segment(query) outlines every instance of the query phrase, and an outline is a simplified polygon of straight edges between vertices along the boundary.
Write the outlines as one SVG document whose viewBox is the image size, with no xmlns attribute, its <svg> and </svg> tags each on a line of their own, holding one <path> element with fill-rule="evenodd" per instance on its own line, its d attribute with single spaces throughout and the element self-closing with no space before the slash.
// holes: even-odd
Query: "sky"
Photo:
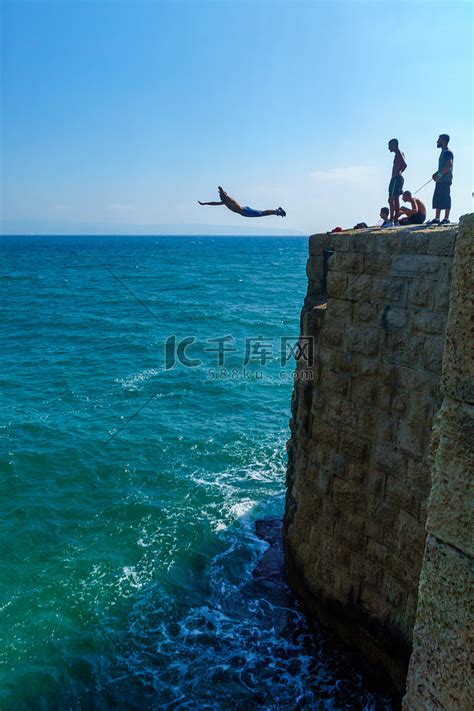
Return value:
<svg viewBox="0 0 474 711">
<path fill-rule="evenodd" d="M 472 210 L 473 170 L 473 4 L 469 2 L 436 2 L 259 0 L 80 0 L 3 0 L 1 7 L 1 208 L 4 232 L 51 233 L 191 233 L 246 229 L 257 234 L 277 229 L 307 234 L 362 222 L 377 223 L 380 207 L 385 206 L 393 156 L 386 147 L 389 139 L 396 136 L 406 156 L 405 188 L 415 191 L 436 171 L 439 151 L 435 146 L 439 133 L 449 133 L 454 154 L 453 219 Z M 221 207 L 199 207 L 197 200 L 217 200 L 217 185 L 221 185 L 242 204 L 263 210 L 283 206 L 288 216 L 245 219 Z M 433 182 L 418 194 L 431 211 Z"/>
</svg>

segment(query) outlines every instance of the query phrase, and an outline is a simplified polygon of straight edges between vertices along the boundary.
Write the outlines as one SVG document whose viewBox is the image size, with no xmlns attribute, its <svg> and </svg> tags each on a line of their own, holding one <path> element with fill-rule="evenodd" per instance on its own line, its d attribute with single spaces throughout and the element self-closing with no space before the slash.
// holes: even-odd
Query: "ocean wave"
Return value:
<svg viewBox="0 0 474 711">
<path fill-rule="evenodd" d="M 146 369 L 132 374 L 124 378 L 116 378 L 115 382 L 120 384 L 123 389 L 131 391 L 143 389 L 143 384 L 159 375 L 163 368 L 148 368 Z"/>
</svg>

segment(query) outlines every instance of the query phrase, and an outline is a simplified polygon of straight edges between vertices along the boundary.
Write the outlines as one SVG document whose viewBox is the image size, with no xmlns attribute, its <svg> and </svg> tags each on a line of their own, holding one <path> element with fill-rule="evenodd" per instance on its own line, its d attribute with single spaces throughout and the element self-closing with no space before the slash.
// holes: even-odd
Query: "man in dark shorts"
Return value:
<svg viewBox="0 0 474 711">
<path fill-rule="evenodd" d="M 389 141 L 388 146 L 389 151 L 395 154 L 392 171 L 392 176 L 389 184 L 388 195 L 388 199 L 390 210 L 390 220 L 395 224 L 398 222 L 400 210 L 399 198 L 403 191 L 403 186 L 404 180 L 402 173 L 407 167 L 404 155 L 400 150 L 398 140 L 394 138 Z"/>
<path fill-rule="evenodd" d="M 450 223 L 449 217 L 451 206 L 451 199 L 450 192 L 453 176 L 453 163 L 454 157 L 452 152 L 448 148 L 450 137 L 446 134 L 441 134 L 438 139 L 437 143 L 437 147 L 441 149 L 439 160 L 438 171 L 431 176 L 436 183 L 433 199 L 432 206 L 435 211 L 435 218 L 431 220 L 428 224 L 433 225 Z M 445 210 L 445 215 L 444 220 L 440 221 L 441 210 Z"/>
<path fill-rule="evenodd" d="M 287 213 L 280 207 L 274 210 L 258 210 L 248 207 L 242 207 L 232 198 L 225 192 L 221 186 L 218 186 L 218 189 L 220 197 L 220 201 L 206 202 L 197 201 L 201 205 L 209 205 L 214 206 L 225 205 L 230 210 L 245 217 L 260 217 L 274 215 L 285 217 Z"/>
<path fill-rule="evenodd" d="M 411 192 L 407 190 L 403 192 L 402 197 L 403 201 L 411 204 L 409 208 L 402 206 L 399 211 L 407 217 L 400 219 L 400 225 L 423 224 L 426 219 L 426 208 L 423 202 L 419 199 L 412 196 Z"/>
</svg>

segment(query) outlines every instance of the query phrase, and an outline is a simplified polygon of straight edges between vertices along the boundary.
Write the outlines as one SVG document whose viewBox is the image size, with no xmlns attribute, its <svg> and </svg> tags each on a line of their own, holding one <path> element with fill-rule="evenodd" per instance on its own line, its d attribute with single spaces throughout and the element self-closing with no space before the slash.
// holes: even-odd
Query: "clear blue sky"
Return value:
<svg viewBox="0 0 474 711">
<path fill-rule="evenodd" d="M 297 0 L 80 1 L 68 0 L 53 2 L 2 2 L 3 105 L 2 144 L 2 215 L 39 232 L 47 221 L 68 227 L 79 222 L 110 225 L 121 223 L 138 225 L 206 223 L 233 226 L 245 220 L 223 208 L 199 208 L 196 199 L 216 199 L 216 185 L 221 184 L 244 205 L 262 209 L 283 206 L 289 214 L 285 221 L 276 217 L 251 221 L 255 231 L 279 226 L 309 232 L 365 221 L 373 225 L 386 198 L 392 158 L 387 149 L 388 138 L 397 137 L 407 157 L 406 187 L 415 191 L 437 169 L 436 139 L 440 133 L 449 133 L 455 157 L 453 218 L 472 210 L 472 4 L 468 2 L 305 2 Z M 431 185 L 419 194 L 431 210 Z"/>
</svg>

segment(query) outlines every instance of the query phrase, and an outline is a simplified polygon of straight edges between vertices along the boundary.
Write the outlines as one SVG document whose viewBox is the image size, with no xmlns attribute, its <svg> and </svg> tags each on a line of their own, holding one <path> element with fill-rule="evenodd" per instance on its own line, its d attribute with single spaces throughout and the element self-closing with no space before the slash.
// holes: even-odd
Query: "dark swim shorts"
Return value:
<svg viewBox="0 0 474 711">
<path fill-rule="evenodd" d="M 451 209 L 450 183 L 446 182 L 437 182 L 434 191 L 432 205 L 433 209 Z"/>
<path fill-rule="evenodd" d="M 261 217 L 262 215 L 262 211 L 256 210 L 246 206 L 247 207 L 243 207 L 242 215 L 246 217 Z"/>
<path fill-rule="evenodd" d="M 423 213 L 419 213 L 419 212 L 410 216 L 406 219 L 402 220 L 400 220 L 400 224 L 407 225 L 423 224 L 424 223 L 426 219 L 426 215 Z"/>
<path fill-rule="evenodd" d="M 400 175 L 399 176 L 395 176 L 391 178 L 389 185 L 388 192 L 388 198 L 401 195 L 403 191 L 404 177 Z"/>
</svg>

